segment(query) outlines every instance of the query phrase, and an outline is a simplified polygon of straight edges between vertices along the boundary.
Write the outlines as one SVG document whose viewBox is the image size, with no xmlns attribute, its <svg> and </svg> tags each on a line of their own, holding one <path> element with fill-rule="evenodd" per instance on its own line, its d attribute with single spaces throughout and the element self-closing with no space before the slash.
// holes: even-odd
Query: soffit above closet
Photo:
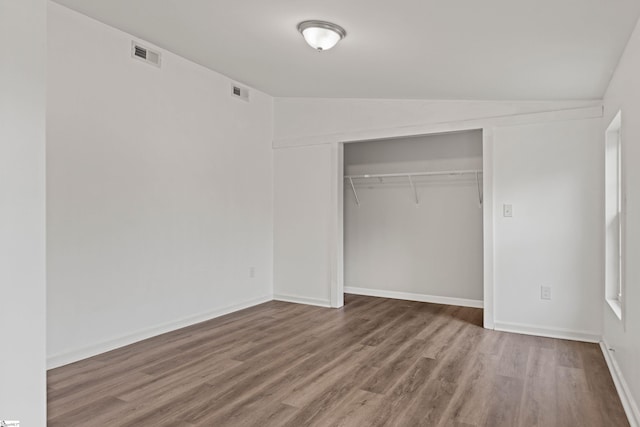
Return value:
<svg viewBox="0 0 640 427">
<path fill-rule="evenodd" d="M 602 97 L 640 13 L 640 2 L 636 0 L 540 0 L 527 2 L 510 0 L 395 0 L 325 0 L 321 2 L 280 0 L 55 0 L 62 4 L 276 97 L 307 97 L 523 100 L 598 99 Z M 308 19 L 333 21 L 346 29 L 347 37 L 332 50 L 319 53 L 309 48 L 295 28 L 298 23 Z"/>
</svg>

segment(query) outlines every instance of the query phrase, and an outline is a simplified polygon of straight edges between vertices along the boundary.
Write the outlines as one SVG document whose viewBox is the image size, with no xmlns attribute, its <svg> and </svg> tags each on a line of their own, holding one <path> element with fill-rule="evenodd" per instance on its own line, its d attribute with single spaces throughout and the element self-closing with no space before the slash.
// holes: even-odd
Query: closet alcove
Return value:
<svg viewBox="0 0 640 427">
<path fill-rule="evenodd" d="M 358 294 L 477 307 L 482 307 L 483 293 L 483 231 L 482 188 L 483 142 L 482 129 L 402 138 L 348 143 L 344 145 L 344 293 Z"/>
</svg>

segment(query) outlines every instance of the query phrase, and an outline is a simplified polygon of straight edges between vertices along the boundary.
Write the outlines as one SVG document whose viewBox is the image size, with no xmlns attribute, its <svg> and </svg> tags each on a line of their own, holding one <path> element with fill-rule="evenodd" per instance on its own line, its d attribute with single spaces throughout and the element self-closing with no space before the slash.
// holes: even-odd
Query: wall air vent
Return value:
<svg viewBox="0 0 640 427">
<path fill-rule="evenodd" d="M 239 86 L 235 84 L 231 84 L 232 92 L 232 97 L 241 99 L 248 102 L 249 100 L 249 91 L 247 88 Z"/>
<path fill-rule="evenodd" d="M 132 57 L 155 66 L 160 67 L 161 53 L 151 50 L 144 46 L 134 41 L 132 43 Z"/>
</svg>

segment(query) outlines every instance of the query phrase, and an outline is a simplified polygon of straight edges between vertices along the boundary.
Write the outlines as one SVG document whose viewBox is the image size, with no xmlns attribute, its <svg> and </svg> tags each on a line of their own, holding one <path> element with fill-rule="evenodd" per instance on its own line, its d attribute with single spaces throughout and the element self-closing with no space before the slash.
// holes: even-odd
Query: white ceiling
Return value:
<svg viewBox="0 0 640 427">
<path fill-rule="evenodd" d="M 601 98 L 640 13 L 640 0 L 251 0 L 55 0 L 60 3 L 274 96 L 364 98 L 487 99 L 495 100 L 592 99 Z M 319 53 L 307 46 L 296 29 L 298 22 L 308 19 L 320 19 L 335 22 L 347 30 L 347 37 L 332 50 Z"/>
</svg>

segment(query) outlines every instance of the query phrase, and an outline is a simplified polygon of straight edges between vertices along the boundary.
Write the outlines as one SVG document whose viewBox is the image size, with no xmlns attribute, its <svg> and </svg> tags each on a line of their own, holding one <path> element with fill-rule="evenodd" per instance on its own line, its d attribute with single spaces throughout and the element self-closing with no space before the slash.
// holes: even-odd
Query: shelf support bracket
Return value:
<svg viewBox="0 0 640 427">
<path fill-rule="evenodd" d="M 353 180 L 350 176 L 349 179 L 350 183 L 355 199 L 357 207 L 358 206 L 360 206 L 360 204 L 358 196 L 354 185 Z"/>
<path fill-rule="evenodd" d="M 412 179 L 411 175 L 407 175 L 408 178 L 413 191 L 416 205 L 420 204 L 419 203 L 418 194 L 417 195 L 417 190 Z"/>
</svg>

